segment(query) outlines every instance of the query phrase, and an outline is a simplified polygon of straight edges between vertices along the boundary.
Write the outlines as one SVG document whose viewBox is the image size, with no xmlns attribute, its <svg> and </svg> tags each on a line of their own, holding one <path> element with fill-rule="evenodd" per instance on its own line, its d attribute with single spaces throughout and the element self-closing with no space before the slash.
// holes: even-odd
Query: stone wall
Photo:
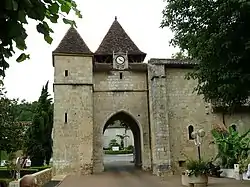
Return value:
<svg viewBox="0 0 250 187">
<path fill-rule="evenodd" d="M 123 111 L 130 115 L 137 123 L 139 126 L 141 137 L 142 168 L 146 169 L 151 168 L 151 157 L 150 148 L 148 107 L 147 76 L 146 72 L 140 72 L 135 73 L 130 71 L 112 71 L 110 72 L 95 72 L 94 77 L 94 138 L 94 171 L 99 172 L 103 170 L 103 153 L 102 149 L 103 143 L 102 136 L 103 138 L 103 129 L 105 124 L 109 119 L 111 117 L 117 113 Z M 122 73 L 122 79 L 120 79 L 120 73 Z"/>
<path fill-rule="evenodd" d="M 54 140 L 53 147 L 53 166 L 55 175 L 72 174 L 88 174 L 92 173 L 93 161 L 92 162 L 93 150 L 93 93 L 92 70 L 92 57 L 81 57 L 55 56 L 55 71 L 54 94 L 54 129 L 53 136 Z M 68 76 L 65 76 L 64 71 L 68 69 Z"/>
<path fill-rule="evenodd" d="M 177 171 L 181 169 L 179 166 L 180 162 L 187 160 L 187 156 L 193 158 L 197 158 L 197 150 L 194 145 L 194 141 L 189 139 L 188 130 L 188 125 L 193 125 L 195 130 L 202 128 L 206 131 L 206 135 L 201 146 L 201 156 L 206 159 L 213 158 L 216 154 L 216 146 L 211 143 L 213 139 L 211 133 L 214 124 L 223 125 L 223 120 L 222 113 L 214 113 L 210 103 L 205 103 L 202 97 L 193 92 L 194 87 L 198 83 L 194 80 L 186 80 L 185 75 L 192 70 L 191 69 L 169 68 L 166 71 L 166 85 L 168 98 L 169 114 L 170 135 L 172 158 L 173 162 L 173 166 Z M 230 126 L 232 123 L 236 123 L 238 131 L 242 133 L 249 129 L 250 115 L 246 113 L 237 113 L 230 115 L 225 115 L 224 117 L 226 126 Z"/>
<path fill-rule="evenodd" d="M 42 187 L 42 186 L 50 181 L 51 181 L 52 177 L 52 168 L 48 168 L 50 169 L 46 169 L 36 173 L 32 174 L 32 176 L 34 176 L 37 182 L 38 187 Z"/>
<path fill-rule="evenodd" d="M 34 176 L 37 183 L 37 187 L 41 187 L 45 185 L 43 184 L 49 183 L 47 182 L 51 181 L 52 177 L 52 168 L 48 168 L 48 169 L 43 170 L 35 173 L 31 175 Z M 9 185 L 9 187 L 19 187 L 20 185 L 20 181 L 22 179 L 19 179 L 19 180 L 10 182 Z"/>
<path fill-rule="evenodd" d="M 148 70 L 149 94 L 150 111 L 151 137 L 151 143 L 153 174 L 159 175 L 159 176 L 169 172 L 171 168 L 171 155 L 169 137 L 170 139 L 170 133 L 168 124 L 168 102 L 166 84 L 166 75 L 164 65 L 159 65 L 157 66 L 149 66 Z"/>
<path fill-rule="evenodd" d="M 220 117 L 218 116 L 211 115 L 210 106 L 203 101 L 202 96 L 197 96 L 193 91 L 195 84 L 195 80 L 185 80 L 185 75 L 191 70 L 183 69 L 166 69 L 166 84 L 168 100 L 169 114 L 170 138 L 171 143 L 172 161 L 173 159 L 172 165 L 175 170 L 179 168 L 179 162 L 187 160 L 187 156 L 190 158 L 197 158 L 197 150 L 194 144 L 194 141 L 189 139 L 188 126 L 191 125 L 193 126 L 195 130 L 202 128 L 206 131 L 206 135 L 204 139 L 203 143 L 201 147 L 201 152 L 202 156 L 209 158 L 215 155 L 214 149 L 214 145 L 210 143 L 212 139 L 210 133 L 212 129 L 213 121 L 213 117 L 218 118 Z M 219 118 L 214 120 L 219 121 Z M 203 154 L 205 150 L 206 154 Z"/>
<path fill-rule="evenodd" d="M 106 122 L 121 111 L 133 120 L 139 132 L 140 138 L 138 141 L 138 135 L 135 143 L 140 149 L 143 170 L 152 169 L 154 174 L 161 175 L 172 170 L 181 172 L 183 164 L 188 157 L 197 158 L 197 151 L 193 140 L 189 139 L 188 127 L 192 125 L 195 131 L 202 128 L 207 132 L 201 147 L 201 153 L 206 159 L 215 156 L 216 150 L 214 145 L 209 143 L 212 141 L 211 131 L 214 124 L 222 124 L 223 120 L 221 113 L 215 113 L 210 104 L 204 102 L 203 98 L 192 92 L 196 84 L 196 80 L 186 80 L 185 76 L 191 69 L 190 64 L 184 68 L 183 65 L 178 63 L 169 65 L 169 61 L 163 59 L 149 61 L 148 70 L 134 71 L 132 69 L 128 71 L 123 71 L 101 70 L 93 72 L 92 61 L 92 57 L 84 56 L 54 56 L 55 70 L 54 95 L 54 130 L 53 134 L 54 142 L 54 148 L 53 163 L 55 175 L 72 174 L 84 174 L 97 173 L 103 171 L 103 132 Z M 225 120 L 227 127 L 232 123 L 237 123 L 237 129 L 242 132 L 248 129 L 248 123 L 250 119 L 250 114 L 238 113 L 230 116 L 225 114 Z M 64 76 L 67 69 L 68 76 Z M 67 122 L 65 122 L 65 114 L 67 117 Z"/>
<path fill-rule="evenodd" d="M 93 77 L 92 68 L 92 58 L 91 56 L 87 57 L 81 56 L 73 56 L 75 55 L 70 56 L 66 56 L 64 55 L 60 56 L 56 55 L 58 56 L 54 56 L 54 83 L 57 84 L 92 84 L 92 75 Z M 65 76 L 65 70 L 69 71 L 68 72 L 68 76 Z"/>
<path fill-rule="evenodd" d="M 186 80 L 185 77 L 188 72 L 192 71 L 192 69 L 186 67 L 182 67 L 182 65 L 174 64 L 171 67 L 168 60 L 159 60 L 160 62 L 151 61 L 152 65 L 149 66 L 149 70 L 151 67 L 151 78 L 155 75 L 157 80 L 164 79 L 164 74 L 158 72 L 165 72 L 165 84 L 167 100 L 164 95 L 159 96 L 159 89 L 161 89 L 162 83 L 158 80 L 158 84 L 151 81 L 151 87 L 158 87 L 154 88 L 155 92 L 151 92 L 150 98 L 152 102 L 162 96 L 161 101 L 166 101 L 168 107 L 162 107 L 158 109 L 164 111 L 167 117 L 165 125 L 167 130 L 169 127 L 169 137 L 171 156 L 171 165 L 173 170 L 177 172 L 182 171 L 184 162 L 189 158 L 198 158 L 198 154 L 197 149 L 194 144 L 194 140 L 189 139 L 189 133 L 188 128 L 191 124 L 195 130 L 203 128 L 206 133 L 201 146 L 201 156 L 206 159 L 213 158 L 216 154 L 216 146 L 211 143 L 213 139 L 211 133 L 214 124 L 223 125 L 223 120 L 222 113 L 215 113 L 211 104 L 204 102 L 202 96 L 198 96 L 193 90 L 197 83 L 195 80 Z M 249 129 L 249 124 L 250 115 L 246 113 L 236 113 L 232 115 L 225 115 L 224 119 L 227 127 L 228 126 L 235 122 L 239 132 L 243 132 Z M 156 123 L 154 116 L 155 109 L 151 111 L 151 128 L 153 123 Z M 152 152 L 156 149 L 153 145 L 160 146 L 154 140 L 152 135 Z M 152 134 L 157 134 L 157 128 L 152 128 Z M 163 123 L 158 122 L 158 125 Z"/>
</svg>

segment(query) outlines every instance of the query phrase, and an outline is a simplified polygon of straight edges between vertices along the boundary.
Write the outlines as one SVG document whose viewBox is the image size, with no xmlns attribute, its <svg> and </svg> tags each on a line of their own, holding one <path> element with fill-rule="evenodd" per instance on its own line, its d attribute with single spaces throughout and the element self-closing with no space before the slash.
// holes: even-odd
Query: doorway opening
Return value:
<svg viewBox="0 0 250 187">
<path fill-rule="evenodd" d="M 126 112 L 122 111 L 115 114 L 108 119 L 104 126 L 103 131 L 103 142 L 104 158 L 103 156 L 104 169 L 105 171 L 116 170 L 128 170 L 137 168 L 141 168 L 142 164 L 141 153 L 141 136 L 140 129 L 139 125 L 135 119 L 129 114 Z"/>
</svg>

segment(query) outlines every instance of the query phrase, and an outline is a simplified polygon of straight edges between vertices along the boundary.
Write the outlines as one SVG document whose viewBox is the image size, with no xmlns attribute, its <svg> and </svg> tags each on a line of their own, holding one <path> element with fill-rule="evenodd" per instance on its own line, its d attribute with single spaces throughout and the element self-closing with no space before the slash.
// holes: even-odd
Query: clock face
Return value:
<svg viewBox="0 0 250 187">
<path fill-rule="evenodd" d="M 117 56 L 116 58 L 116 62 L 119 64 L 123 64 L 125 62 L 125 58 L 122 56 Z"/>
</svg>

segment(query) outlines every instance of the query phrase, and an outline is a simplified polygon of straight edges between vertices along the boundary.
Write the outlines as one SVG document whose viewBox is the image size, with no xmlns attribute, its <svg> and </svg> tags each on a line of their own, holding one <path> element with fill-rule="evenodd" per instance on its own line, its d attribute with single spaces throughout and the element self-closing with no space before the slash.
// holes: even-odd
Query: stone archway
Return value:
<svg viewBox="0 0 250 187">
<path fill-rule="evenodd" d="M 120 120 L 127 124 L 128 126 L 131 130 L 133 134 L 134 141 L 135 155 L 135 162 L 134 162 L 136 167 L 141 168 L 142 164 L 141 151 L 142 151 L 141 144 L 142 140 L 141 139 L 141 130 L 139 124 L 132 115 L 124 111 L 119 111 L 111 116 L 106 122 L 104 125 L 103 129 L 103 133 L 111 123 L 117 120 Z"/>
</svg>

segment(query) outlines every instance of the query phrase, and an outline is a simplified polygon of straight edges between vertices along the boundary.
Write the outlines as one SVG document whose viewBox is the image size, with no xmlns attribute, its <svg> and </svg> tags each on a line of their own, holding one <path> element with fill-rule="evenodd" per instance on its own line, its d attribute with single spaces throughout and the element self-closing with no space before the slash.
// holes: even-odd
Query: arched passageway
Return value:
<svg viewBox="0 0 250 187">
<path fill-rule="evenodd" d="M 126 112 L 123 111 L 119 112 L 110 117 L 105 124 L 103 130 L 103 135 L 105 131 L 109 126 L 114 124 L 114 122 L 119 121 L 125 126 L 126 126 L 132 131 L 134 144 L 134 151 L 133 155 L 134 165 L 136 168 L 141 168 L 142 164 L 141 153 L 141 134 L 139 125 L 137 121 L 129 114 Z M 116 164 L 115 167 L 118 168 L 123 169 L 121 168 L 126 166 L 125 165 Z M 104 168 L 106 171 L 108 167 L 105 166 L 107 166 L 104 161 Z M 111 155 L 114 157 L 119 156 L 117 155 Z M 116 136 L 115 134 L 112 136 Z M 105 158 L 105 153 L 104 156 Z M 115 161 L 114 159 L 114 161 L 113 164 Z M 106 156 L 108 156 L 107 154 Z M 132 165 L 131 163 L 130 165 Z"/>
</svg>

